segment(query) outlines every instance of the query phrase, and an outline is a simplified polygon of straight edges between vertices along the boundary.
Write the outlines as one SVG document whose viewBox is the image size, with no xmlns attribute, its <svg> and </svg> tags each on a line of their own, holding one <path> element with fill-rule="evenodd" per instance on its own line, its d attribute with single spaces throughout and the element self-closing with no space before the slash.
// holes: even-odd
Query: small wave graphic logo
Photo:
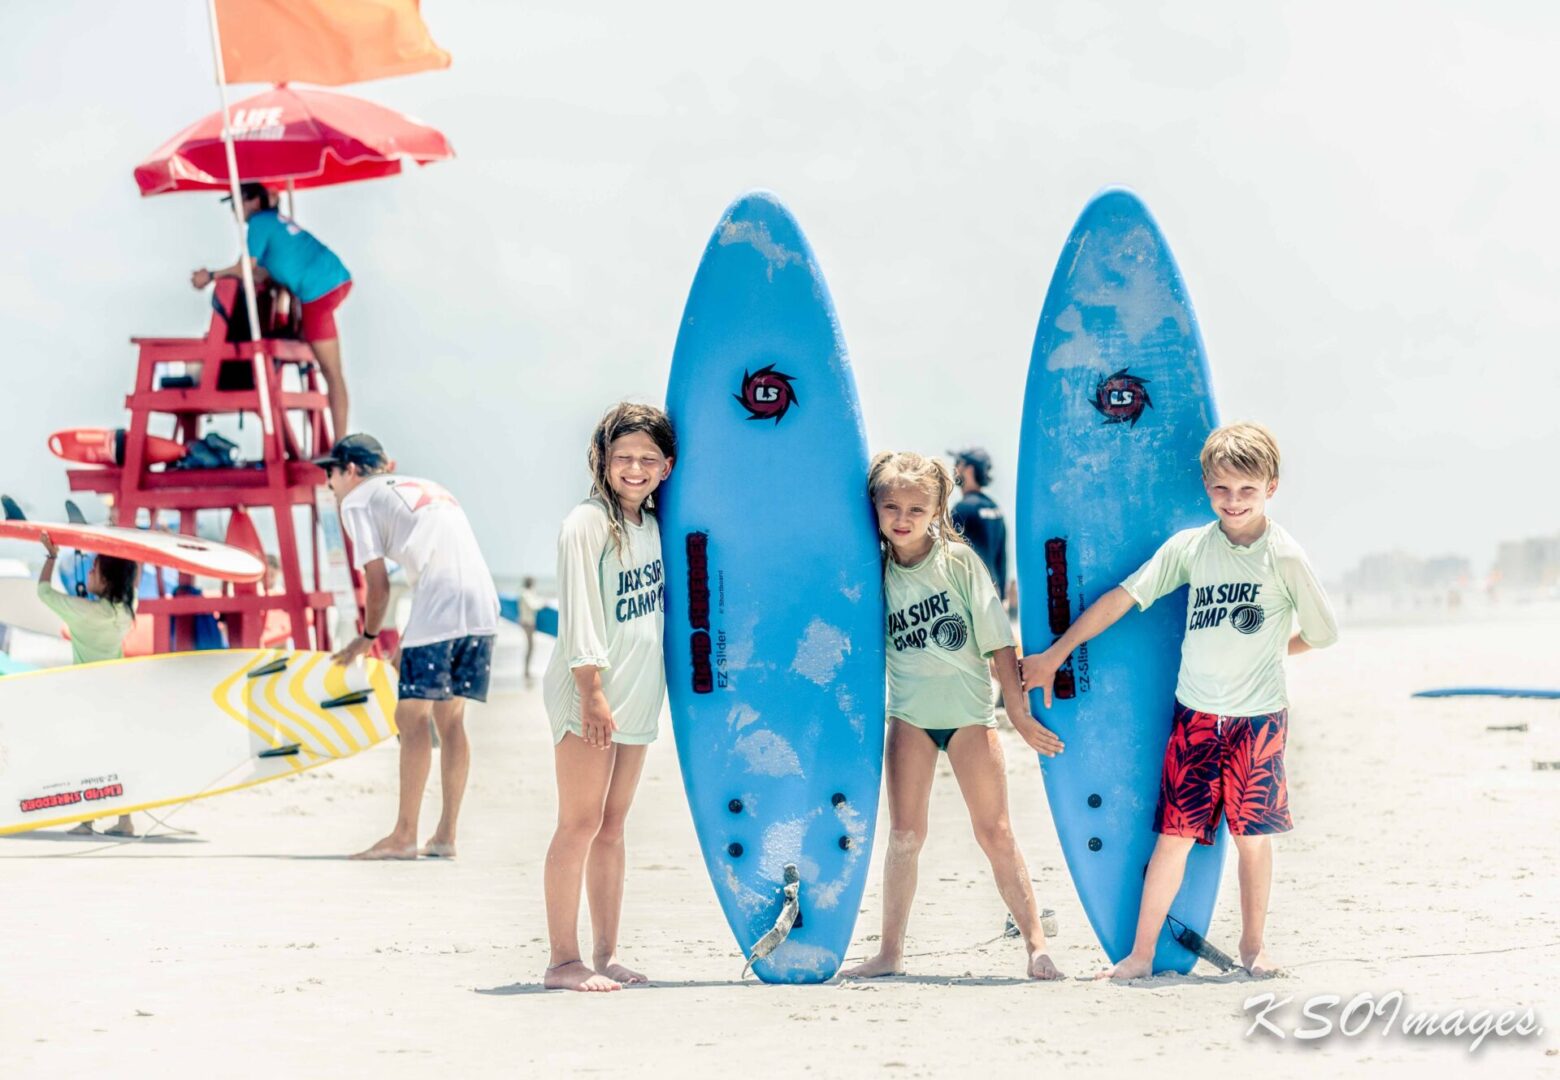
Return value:
<svg viewBox="0 0 1560 1080">
<path fill-rule="evenodd" d="M 965 645 L 968 639 L 968 629 L 962 617 L 955 615 L 945 615 L 934 623 L 931 629 L 933 639 L 937 645 L 948 651 L 957 651 Z"/>
</svg>

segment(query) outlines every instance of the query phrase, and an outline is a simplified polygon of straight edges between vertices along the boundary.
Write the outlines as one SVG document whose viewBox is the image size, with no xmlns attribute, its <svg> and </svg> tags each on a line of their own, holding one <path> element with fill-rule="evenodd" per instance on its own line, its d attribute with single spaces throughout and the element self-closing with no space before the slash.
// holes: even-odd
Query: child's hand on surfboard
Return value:
<svg viewBox="0 0 1560 1080">
<path fill-rule="evenodd" d="M 1033 750 L 1046 757 L 1055 756 L 1063 751 L 1064 745 L 1056 734 L 1034 719 L 1025 706 L 1021 705 L 1008 705 L 1007 710 L 1009 719 L 1016 731 Z"/>
<path fill-rule="evenodd" d="M 1066 659 L 1065 654 L 1057 655 L 1053 647 L 1042 652 L 1025 656 L 1020 660 L 1020 674 L 1023 687 L 1028 692 L 1042 690 L 1044 708 L 1049 709 L 1052 705 L 1053 682 L 1056 674 Z"/>
<path fill-rule="evenodd" d="M 51 539 L 47 532 L 42 532 L 39 537 L 49 559 L 57 559 L 59 549 Z"/>
</svg>

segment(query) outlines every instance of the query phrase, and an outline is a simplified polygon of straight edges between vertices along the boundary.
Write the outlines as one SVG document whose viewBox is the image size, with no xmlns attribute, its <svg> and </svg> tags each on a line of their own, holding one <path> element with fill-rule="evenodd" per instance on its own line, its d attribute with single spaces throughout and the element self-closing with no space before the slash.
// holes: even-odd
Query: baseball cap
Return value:
<svg viewBox="0 0 1560 1080">
<path fill-rule="evenodd" d="M 992 468 L 992 462 L 989 454 L 983 448 L 975 447 L 970 447 L 959 450 L 950 450 L 949 454 L 955 462 L 956 466 L 968 465 L 974 468 L 977 483 L 983 485 L 989 480 Z"/>
<path fill-rule="evenodd" d="M 263 184 L 256 182 L 246 182 L 240 185 L 241 198 L 246 201 L 252 199 L 266 199 L 268 195 L 268 190 Z M 221 201 L 225 203 L 232 203 L 231 193 L 222 197 Z"/>
<path fill-rule="evenodd" d="M 983 448 L 971 447 L 960 450 L 950 450 L 949 454 L 957 464 L 968 464 L 989 470 L 992 466 L 992 462 L 988 453 Z"/>
<path fill-rule="evenodd" d="M 343 468 L 354 463 L 363 469 L 378 468 L 384 465 L 387 459 L 382 446 L 378 440 L 371 435 L 359 433 L 346 436 L 337 442 L 328 455 L 312 459 L 312 464 L 325 469 Z"/>
</svg>

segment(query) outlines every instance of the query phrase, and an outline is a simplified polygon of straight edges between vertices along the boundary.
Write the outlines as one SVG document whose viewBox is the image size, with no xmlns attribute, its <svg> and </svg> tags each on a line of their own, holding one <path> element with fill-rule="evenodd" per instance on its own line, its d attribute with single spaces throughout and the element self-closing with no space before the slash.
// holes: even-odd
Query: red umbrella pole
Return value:
<svg viewBox="0 0 1560 1080">
<path fill-rule="evenodd" d="M 244 216 L 239 173 L 232 133 L 230 109 L 226 89 L 225 74 L 215 0 L 208 0 L 208 10 L 216 78 L 223 111 L 222 133 L 228 169 L 231 202 L 239 243 L 240 263 L 253 349 L 254 382 L 258 393 L 263 434 L 268 443 L 274 436 L 267 376 L 252 267 L 247 245 L 247 223 Z"/>
</svg>

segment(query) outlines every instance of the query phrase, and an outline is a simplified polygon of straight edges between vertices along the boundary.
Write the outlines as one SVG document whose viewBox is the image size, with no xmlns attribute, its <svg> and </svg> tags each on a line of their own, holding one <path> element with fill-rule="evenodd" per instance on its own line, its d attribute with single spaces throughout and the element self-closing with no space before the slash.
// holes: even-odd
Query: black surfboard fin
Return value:
<svg viewBox="0 0 1560 1080">
<path fill-rule="evenodd" d="M 1167 916 L 1166 923 L 1176 941 L 1199 957 L 1206 960 L 1224 972 L 1228 972 L 1240 966 L 1235 960 L 1191 929 L 1172 916 Z"/>
<path fill-rule="evenodd" d="M 290 743 L 263 750 L 258 754 L 258 758 L 273 758 L 291 756 L 296 756 L 300 751 L 301 747 L 299 743 Z"/>
<path fill-rule="evenodd" d="M 320 708 L 327 709 L 365 704 L 371 696 L 368 690 L 358 690 L 321 702 Z"/>
<path fill-rule="evenodd" d="M 3 510 L 4 520 L 25 521 L 26 517 L 16 500 L 8 495 L 0 495 L 0 506 Z"/>
<path fill-rule="evenodd" d="M 67 522 L 71 524 L 84 525 L 88 524 L 86 517 L 74 500 L 66 500 L 64 505 L 66 512 Z"/>
<path fill-rule="evenodd" d="M 291 657 L 283 656 L 249 671 L 245 677 L 251 679 L 279 673 L 285 671 Z"/>
</svg>

